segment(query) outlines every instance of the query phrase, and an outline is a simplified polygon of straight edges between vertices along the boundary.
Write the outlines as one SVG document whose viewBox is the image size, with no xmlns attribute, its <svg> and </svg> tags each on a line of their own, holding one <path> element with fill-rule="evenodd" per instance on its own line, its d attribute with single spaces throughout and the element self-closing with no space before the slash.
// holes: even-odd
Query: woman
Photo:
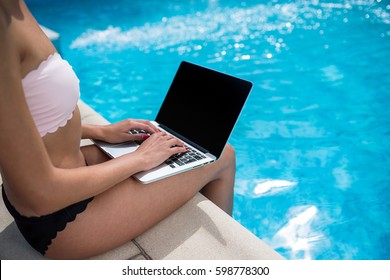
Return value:
<svg viewBox="0 0 390 280">
<path fill-rule="evenodd" d="M 0 149 L 0 169 L 3 179 L 3 199 L 24 237 L 33 247 L 48 258 L 78 259 L 90 257 L 110 250 L 136 237 L 169 215 L 200 191 L 227 213 L 231 214 L 235 169 L 235 156 L 233 148 L 227 145 L 222 156 L 217 162 L 143 186 L 131 177 L 135 173 L 155 167 L 174 154 L 187 151 L 181 141 L 160 131 L 149 122 L 141 120 L 127 120 L 107 126 L 82 126 L 77 101 L 79 94 L 78 80 L 69 64 L 60 57 L 31 14 L 23 0 L 0 0 L 0 146 L 5 148 Z M 95 146 L 79 147 L 80 138 L 92 138 L 114 143 L 132 140 L 145 140 L 136 152 L 110 160 Z M 142 129 L 150 132 L 150 137 L 144 134 L 132 135 L 128 133 L 130 129 Z"/>
</svg>

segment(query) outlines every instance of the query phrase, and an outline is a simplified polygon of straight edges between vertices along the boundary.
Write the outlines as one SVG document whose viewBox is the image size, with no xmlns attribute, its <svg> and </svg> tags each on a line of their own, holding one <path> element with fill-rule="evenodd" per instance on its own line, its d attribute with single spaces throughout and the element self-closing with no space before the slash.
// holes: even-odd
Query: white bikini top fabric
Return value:
<svg viewBox="0 0 390 280">
<path fill-rule="evenodd" d="M 28 106 L 41 137 L 45 136 L 48 133 L 52 133 L 65 126 L 67 121 L 71 119 L 78 100 L 80 96 L 79 80 L 69 63 L 65 60 L 61 58 L 60 54 L 56 53 L 49 57 L 39 65 L 37 69 L 31 71 L 22 79 L 22 83 Z"/>
</svg>

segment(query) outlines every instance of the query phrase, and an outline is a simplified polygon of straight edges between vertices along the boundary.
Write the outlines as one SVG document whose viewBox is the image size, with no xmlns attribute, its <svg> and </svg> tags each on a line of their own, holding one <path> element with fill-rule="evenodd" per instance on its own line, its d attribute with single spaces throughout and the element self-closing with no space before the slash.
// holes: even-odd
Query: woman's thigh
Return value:
<svg viewBox="0 0 390 280">
<path fill-rule="evenodd" d="M 140 183 L 132 178 L 127 179 L 101 194 L 97 195 L 84 212 L 78 214 L 76 220 L 68 224 L 64 231 L 60 231 L 49 247 L 46 256 L 56 258 L 85 258 L 108 251 L 136 237 L 172 213 L 191 198 L 208 183 L 218 178 L 218 173 L 225 168 L 222 160 L 214 163 L 146 185 Z M 91 163 L 99 157 L 93 154 L 93 147 L 89 152 L 85 153 L 87 162 Z"/>
</svg>

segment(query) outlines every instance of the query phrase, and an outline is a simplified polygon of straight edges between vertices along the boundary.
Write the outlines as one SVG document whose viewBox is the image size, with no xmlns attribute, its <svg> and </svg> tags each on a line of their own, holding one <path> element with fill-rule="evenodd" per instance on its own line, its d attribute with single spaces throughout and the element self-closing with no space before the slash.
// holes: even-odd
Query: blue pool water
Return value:
<svg viewBox="0 0 390 280">
<path fill-rule="evenodd" d="M 61 33 L 61 52 L 72 64 L 81 81 L 81 98 L 110 120 L 116 121 L 127 117 L 153 119 L 156 114 L 180 61 L 187 60 L 253 81 L 254 88 L 230 140 L 237 150 L 237 175 L 236 179 L 234 218 L 289 259 L 390 259 L 390 1 L 381 0 L 311 1 L 252 1 L 214 0 L 186 1 L 166 0 L 68 1 L 29 0 L 28 4 L 40 23 Z"/>
</svg>

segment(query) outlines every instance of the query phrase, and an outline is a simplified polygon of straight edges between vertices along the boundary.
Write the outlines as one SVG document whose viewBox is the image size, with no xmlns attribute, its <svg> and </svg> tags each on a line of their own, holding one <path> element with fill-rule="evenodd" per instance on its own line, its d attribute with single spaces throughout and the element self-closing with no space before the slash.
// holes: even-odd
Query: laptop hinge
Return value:
<svg viewBox="0 0 390 280">
<path fill-rule="evenodd" d="M 165 130 L 169 133 L 175 136 L 181 140 L 188 143 L 189 144 L 202 152 L 206 154 L 210 154 L 210 152 L 206 149 L 200 146 L 183 136 L 178 133 L 175 132 L 164 125 L 162 124 L 158 124 L 161 128 Z"/>
</svg>

